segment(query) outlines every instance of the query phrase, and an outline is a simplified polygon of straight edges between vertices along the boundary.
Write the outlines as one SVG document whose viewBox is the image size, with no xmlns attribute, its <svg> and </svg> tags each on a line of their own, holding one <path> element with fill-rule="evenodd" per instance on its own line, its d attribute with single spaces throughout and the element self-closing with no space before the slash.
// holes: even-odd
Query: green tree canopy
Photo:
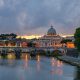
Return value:
<svg viewBox="0 0 80 80">
<path fill-rule="evenodd" d="M 8 35 L 13 36 L 13 38 L 16 38 L 17 36 L 17 34 L 12 33 Z"/>
<path fill-rule="evenodd" d="M 75 41 L 75 45 L 80 53 L 80 26 L 78 29 L 77 27 L 75 34 L 74 35 Z"/>
<path fill-rule="evenodd" d="M 13 33 L 9 34 L 2 34 L 0 35 L 0 39 L 4 40 L 9 39 L 10 35 L 12 38 L 12 39 L 17 37 L 17 35 Z"/>
<path fill-rule="evenodd" d="M 72 42 L 72 40 L 68 39 L 64 39 L 60 42 L 63 43 L 67 44 L 65 43 L 69 42 Z"/>
<path fill-rule="evenodd" d="M 32 42 L 28 42 L 27 46 L 30 47 L 35 47 L 36 44 Z"/>
</svg>

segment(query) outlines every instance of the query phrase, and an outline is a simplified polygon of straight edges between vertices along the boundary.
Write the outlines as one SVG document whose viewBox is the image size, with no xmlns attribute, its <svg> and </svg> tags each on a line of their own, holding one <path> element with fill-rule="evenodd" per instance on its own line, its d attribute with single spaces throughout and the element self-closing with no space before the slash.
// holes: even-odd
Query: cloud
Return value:
<svg viewBox="0 0 80 80">
<path fill-rule="evenodd" d="M 17 18 L 20 25 L 21 26 L 25 26 L 25 22 L 27 17 L 27 13 L 23 12 L 21 12 Z"/>
<path fill-rule="evenodd" d="M 58 34 L 59 33 L 70 34 L 74 33 L 76 27 L 80 26 L 80 1 L 74 0 L 0 0 L 0 32 L 2 33 L 7 32 L 5 33 L 10 32 L 14 32 L 20 34 L 42 34 L 46 33 L 47 30 L 52 23 L 54 27 L 56 29 L 57 29 Z M 71 30 L 68 29 L 71 27 Z"/>
<path fill-rule="evenodd" d="M 4 0 L 0 0 L 0 7 L 1 9 L 4 5 Z"/>
</svg>

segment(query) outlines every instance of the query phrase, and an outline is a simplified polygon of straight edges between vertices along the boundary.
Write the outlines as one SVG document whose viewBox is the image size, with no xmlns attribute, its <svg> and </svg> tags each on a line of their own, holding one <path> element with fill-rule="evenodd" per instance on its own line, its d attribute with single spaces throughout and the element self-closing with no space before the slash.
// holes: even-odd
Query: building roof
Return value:
<svg viewBox="0 0 80 80">
<path fill-rule="evenodd" d="M 47 35 L 56 35 L 56 31 L 53 27 L 52 25 L 51 28 L 48 30 Z"/>
</svg>

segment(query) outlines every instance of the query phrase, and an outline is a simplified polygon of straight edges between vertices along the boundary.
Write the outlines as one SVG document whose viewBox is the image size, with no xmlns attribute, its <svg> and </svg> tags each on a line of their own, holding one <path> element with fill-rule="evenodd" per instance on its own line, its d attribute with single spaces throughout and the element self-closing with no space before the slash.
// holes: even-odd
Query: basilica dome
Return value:
<svg viewBox="0 0 80 80">
<path fill-rule="evenodd" d="M 56 35 L 56 31 L 53 27 L 52 25 L 51 28 L 48 30 L 47 35 Z"/>
</svg>

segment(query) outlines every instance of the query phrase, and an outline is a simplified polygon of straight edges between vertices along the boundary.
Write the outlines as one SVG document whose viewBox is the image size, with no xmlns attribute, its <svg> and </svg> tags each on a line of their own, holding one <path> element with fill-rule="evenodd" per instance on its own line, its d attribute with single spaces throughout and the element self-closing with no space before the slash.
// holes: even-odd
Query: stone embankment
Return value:
<svg viewBox="0 0 80 80">
<path fill-rule="evenodd" d="M 61 56 L 57 58 L 62 61 L 63 61 L 72 65 L 80 67 L 80 58 L 76 58 L 67 56 Z"/>
</svg>

